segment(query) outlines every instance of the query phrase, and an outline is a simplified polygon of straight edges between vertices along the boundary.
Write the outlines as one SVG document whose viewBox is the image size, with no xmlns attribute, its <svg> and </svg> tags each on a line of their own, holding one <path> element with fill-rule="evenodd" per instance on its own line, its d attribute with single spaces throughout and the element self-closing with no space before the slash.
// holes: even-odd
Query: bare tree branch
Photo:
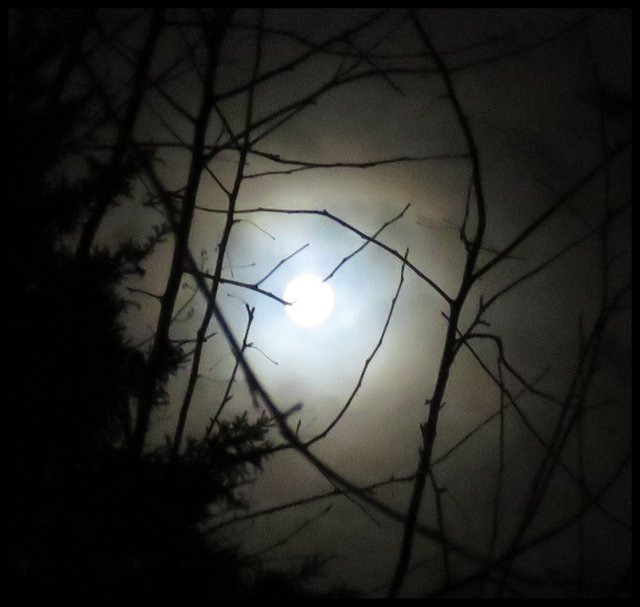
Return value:
<svg viewBox="0 0 640 607">
<path fill-rule="evenodd" d="M 306 210 L 296 209 L 283 209 L 264 207 L 259 207 L 251 209 L 240 209 L 236 211 L 237 214 L 246 213 L 277 213 L 295 215 L 316 215 L 325 217 L 337 223 L 348 230 L 383 249 L 402 262 L 418 276 L 433 288 L 446 302 L 450 302 L 451 298 L 436 283 L 410 262 L 405 262 L 401 253 L 385 244 L 366 234 L 335 215 L 325 210 L 320 210 L 310 209 Z M 223 211 L 199 206 L 198 209 L 205 212 L 214 213 L 219 213 Z"/>
<path fill-rule="evenodd" d="M 365 362 L 355 387 L 344 405 L 338 414 L 326 428 L 312 439 L 305 443 L 305 447 L 308 447 L 327 436 L 329 432 L 333 429 L 348 409 L 359 391 L 361 387 L 368 368 L 370 364 L 382 345 L 383 341 L 391 320 L 400 291 L 404 281 L 404 274 L 405 264 L 403 263 L 400 276 L 399 283 L 391 303 L 387 317 L 380 336 L 372 352 Z M 405 259 L 408 259 L 408 248 L 405 254 Z"/>
</svg>

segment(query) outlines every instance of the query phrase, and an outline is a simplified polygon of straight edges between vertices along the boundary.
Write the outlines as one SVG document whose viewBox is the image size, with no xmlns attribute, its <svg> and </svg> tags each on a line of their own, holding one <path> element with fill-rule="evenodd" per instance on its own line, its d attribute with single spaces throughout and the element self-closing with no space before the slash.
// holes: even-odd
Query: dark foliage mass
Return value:
<svg viewBox="0 0 640 607">
<path fill-rule="evenodd" d="M 142 456 L 130 450 L 131 408 L 148 371 L 144 353 L 128 342 L 119 316 L 127 304 L 117 289 L 126 275 L 141 271 L 140 264 L 154 244 L 126 243 L 115 251 L 93 249 L 90 254 L 76 255 L 65 239 L 84 224 L 96 202 L 127 195 L 138 165 L 128 159 L 116 166 L 92 162 L 80 177 L 61 179 L 56 169 L 73 155 L 79 142 L 73 140 L 87 111 L 87 98 L 60 96 L 71 55 L 64 55 L 69 41 L 27 13 L 12 21 L 9 69 L 9 261 L 12 309 L 9 322 L 11 371 L 8 378 L 9 520 L 9 588 L 12 598 L 212 598 L 226 596 L 303 596 L 299 576 L 264 571 L 259 561 L 242 557 L 235 549 L 220 547 L 202 537 L 196 525 L 207 519 L 210 507 L 232 508 L 243 506 L 236 487 L 250 479 L 263 458 L 255 449 L 266 446 L 267 418 L 251 423 L 244 416 L 223 424 L 204 441 L 191 441 L 182 456 L 171 457 L 168 447 Z M 154 369 L 155 403 L 162 404 L 166 381 L 181 363 L 182 351 L 173 346 Z"/>
</svg>

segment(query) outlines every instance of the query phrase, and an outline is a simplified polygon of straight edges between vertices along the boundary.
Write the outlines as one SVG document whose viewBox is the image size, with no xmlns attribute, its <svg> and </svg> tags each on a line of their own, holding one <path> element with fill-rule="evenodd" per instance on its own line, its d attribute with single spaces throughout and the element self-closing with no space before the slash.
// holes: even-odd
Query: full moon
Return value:
<svg viewBox="0 0 640 607">
<path fill-rule="evenodd" d="M 283 299 L 291 304 L 285 307 L 288 316 L 296 323 L 303 326 L 313 326 L 322 323 L 331 313 L 334 301 L 334 296 L 332 288 L 320 278 L 311 274 L 303 274 L 293 279 L 285 288 Z"/>
</svg>

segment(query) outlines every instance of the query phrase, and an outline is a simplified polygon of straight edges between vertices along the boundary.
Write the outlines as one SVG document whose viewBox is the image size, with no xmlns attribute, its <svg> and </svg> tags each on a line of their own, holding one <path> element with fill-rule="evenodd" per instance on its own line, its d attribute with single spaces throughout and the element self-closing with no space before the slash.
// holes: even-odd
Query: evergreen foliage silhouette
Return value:
<svg viewBox="0 0 640 607">
<path fill-rule="evenodd" d="M 9 376 L 9 516 L 10 594 L 16 598 L 209 598 L 232 596 L 302 595 L 301 576 L 267 572 L 257 560 L 242 557 L 234 548 L 222 548 L 199 534 L 197 525 L 208 518 L 211 507 L 236 508 L 245 505 L 237 489 L 251 479 L 262 463 L 270 422 L 265 416 L 252 423 L 245 416 L 223 423 L 204 441 L 189 440 L 183 455 L 172 457 L 168 446 L 143 455 L 132 454 L 128 446 L 132 426 L 131 413 L 146 367 L 145 353 L 128 342 L 120 317 L 127 304 L 117 288 L 128 275 L 142 272 L 141 263 L 167 231 L 162 227 L 145 243 L 128 242 L 113 250 L 95 247 L 85 256 L 74 255 L 70 245 L 96 201 L 128 196 L 140 162 L 126 157 L 115 172 L 94 157 L 76 178 L 64 177 L 59 166 L 74 159 L 82 143 L 75 139 L 90 116 L 91 95 L 51 95 L 72 42 L 27 11 L 14 16 L 10 29 L 9 94 L 9 127 L 10 167 L 8 255 L 14 306 L 9 325 L 12 366 Z M 155 371 L 157 407 L 166 399 L 165 384 L 184 358 L 180 348 L 172 345 Z M 91 13 L 80 12 L 70 17 L 76 36 Z"/>
</svg>

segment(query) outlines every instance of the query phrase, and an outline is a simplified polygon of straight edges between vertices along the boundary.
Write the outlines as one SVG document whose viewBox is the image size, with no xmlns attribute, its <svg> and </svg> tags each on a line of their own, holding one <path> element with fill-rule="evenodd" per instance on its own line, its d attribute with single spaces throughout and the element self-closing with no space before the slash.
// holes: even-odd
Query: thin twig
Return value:
<svg viewBox="0 0 640 607">
<path fill-rule="evenodd" d="M 266 275 L 255 283 L 256 288 L 265 281 L 278 270 L 281 266 L 310 245 L 310 243 L 307 243 L 298 249 L 278 262 L 274 268 L 269 271 Z"/>
<path fill-rule="evenodd" d="M 261 549 L 256 552 L 245 555 L 246 557 L 251 558 L 259 557 L 288 543 L 292 539 L 314 523 L 319 519 L 330 511 L 332 507 L 331 503 L 329 506 L 310 518 L 275 542 Z"/>
<path fill-rule="evenodd" d="M 468 154 L 461 153 L 457 154 L 453 153 L 419 156 L 403 156 L 366 161 L 356 162 L 325 162 L 294 160 L 284 159 L 280 155 L 263 152 L 259 152 L 254 150 L 253 154 L 260 156 L 279 164 L 292 165 L 292 169 L 273 170 L 247 174 L 245 178 L 258 178 L 267 176 L 282 175 L 290 175 L 302 171 L 310 170 L 329 169 L 366 169 L 393 164 L 420 162 L 460 160 L 468 158 Z"/>
<path fill-rule="evenodd" d="M 217 523 L 216 523 L 201 532 L 207 534 L 214 533 L 220 529 L 230 525 L 254 519 L 312 503 L 316 501 L 333 498 L 343 495 L 350 490 L 345 489 L 333 488 L 335 489 L 298 500 L 287 502 L 283 504 L 269 508 L 242 515 Z M 380 481 L 357 489 L 357 492 L 365 492 L 370 493 L 377 489 L 394 484 L 410 482 L 414 479 L 414 475 L 399 477 L 392 477 L 384 481 Z"/>
<path fill-rule="evenodd" d="M 567 201 L 577 194 L 599 174 L 608 167 L 613 160 L 630 148 L 630 142 L 625 142 L 620 144 L 609 152 L 606 157 L 589 170 L 580 178 L 567 190 L 553 202 L 547 210 L 542 213 L 525 228 L 506 246 L 491 260 L 475 271 L 474 280 L 478 279 L 493 268 L 512 252 L 561 209 L 566 205 Z"/>
<path fill-rule="evenodd" d="M 368 240 L 351 253 L 343 258 L 323 280 L 324 283 L 330 280 L 343 265 L 359 253 L 372 242 L 372 240 Z M 402 218 L 410 206 L 410 204 L 407 204 L 400 213 L 390 220 L 386 222 L 373 234 L 372 239 L 376 239 L 379 234 L 390 225 Z"/>
<path fill-rule="evenodd" d="M 337 415 L 323 431 L 305 444 L 308 447 L 327 436 L 329 432 L 333 429 L 348 409 L 362 386 L 364 378 L 370 364 L 381 347 L 392 317 L 404 280 L 404 275 L 405 263 L 402 264 L 399 282 L 380 336 L 373 350 L 365 362 L 356 384 L 345 404 Z M 405 253 L 405 259 L 408 259 L 409 250 L 407 249 Z"/>
<path fill-rule="evenodd" d="M 226 404 L 232 397 L 231 392 L 240 364 L 237 358 L 230 376 L 223 396 L 220 404 L 216 412 L 210 421 L 205 431 L 204 438 L 207 439 L 210 435 L 214 426 L 219 418 Z M 248 345 L 247 341 L 252 323 L 254 319 L 255 308 L 249 306 L 245 304 L 248 318 L 241 346 L 241 353 L 244 354 Z"/>
</svg>

